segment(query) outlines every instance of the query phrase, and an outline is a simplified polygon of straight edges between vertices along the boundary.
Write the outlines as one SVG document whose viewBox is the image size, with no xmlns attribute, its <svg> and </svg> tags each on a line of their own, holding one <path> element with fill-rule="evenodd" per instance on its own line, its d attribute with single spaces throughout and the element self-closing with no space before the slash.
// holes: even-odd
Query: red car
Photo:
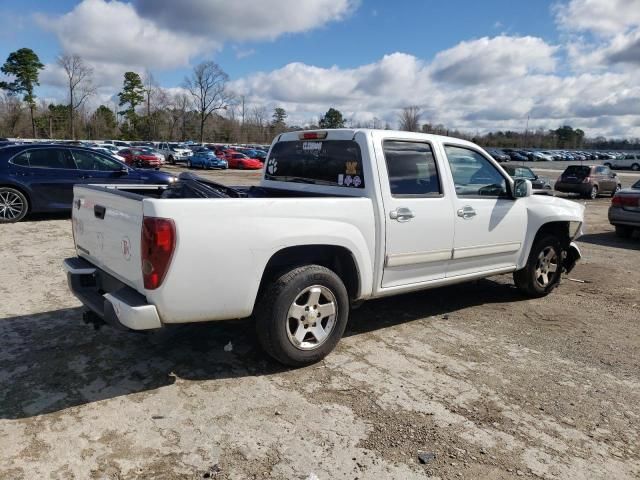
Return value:
<svg viewBox="0 0 640 480">
<path fill-rule="evenodd" d="M 228 168 L 243 169 L 260 169 L 263 167 L 263 163 L 260 160 L 251 158 L 241 153 L 234 151 L 226 150 L 223 154 L 224 158 L 228 163 Z"/>
<path fill-rule="evenodd" d="M 160 160 L 154 155 L 139 149 L 133 148 L 129 148 L 118 151 L 118 155 L 124 157 L 126 164 L 134 167 L 153 168 L 159 168 L 161 164 Z"/>
</svg>

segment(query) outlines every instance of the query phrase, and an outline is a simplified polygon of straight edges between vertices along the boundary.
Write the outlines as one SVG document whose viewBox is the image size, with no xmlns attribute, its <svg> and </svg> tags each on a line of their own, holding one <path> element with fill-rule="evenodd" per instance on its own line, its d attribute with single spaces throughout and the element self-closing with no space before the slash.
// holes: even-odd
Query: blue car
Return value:
<svg viewBox="0 0 640 480">
<path fill-rule="evenodd" d="M 228 165 L 227 161 L 216 156 L 214 152 L 203 147 L 202 149 L 196 150 L 192 156 L 187 158 L 187 168 L 193 168 L 195 167 L 205 169 L 227 169 Z"/>
<path fill-rule="evenodd" d="M 110 183 L 127 184 L 170 184 L 177 179 L 169 173 L 152 170 L 140 170 L 130 167 L 107 154 L 84 147 L 58 144 L 20 144 L 0 148 L 0 223 L 10 223 L 22 220 L 28 213 L 43 212 L 62 212 L 71 210 L 73 198 L 73 185 L 78 184 L 106 184 Z"/>
</svg>

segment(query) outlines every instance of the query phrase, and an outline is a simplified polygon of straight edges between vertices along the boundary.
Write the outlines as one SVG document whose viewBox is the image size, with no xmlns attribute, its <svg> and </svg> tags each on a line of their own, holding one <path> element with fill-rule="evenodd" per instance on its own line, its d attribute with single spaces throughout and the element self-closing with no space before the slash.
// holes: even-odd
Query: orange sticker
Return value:
<svg viewBox="0 0 640 480">
<path fill-rule="evenodd" d="M 345 170 L 346 175 L 357 175 L 357 162 L 353 161 L 355 162 L 347 162 L 346 161 L 345 166 L 346 172 Z"/>
</svg>

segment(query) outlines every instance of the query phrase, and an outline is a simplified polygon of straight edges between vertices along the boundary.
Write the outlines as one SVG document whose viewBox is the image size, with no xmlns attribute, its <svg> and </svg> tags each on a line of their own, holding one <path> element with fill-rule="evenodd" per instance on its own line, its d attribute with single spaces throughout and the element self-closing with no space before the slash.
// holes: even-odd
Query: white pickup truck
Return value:
<svg viewBox="0 0 640 480">
<path fill-rule="evenodd" d="M 512 272 L 516 286 L 529 297 L 545 296 L 559 283 L 562 272 L 570 270 L 581 256 L 573 241 L 582 231 L 584 206 L 556 197 L 532 196 L 529 180 L 514 180 L 480 147 L 460 139 L 404 132 L 351 129 L 283 133 L 273 141 L 259 187 L 233 189 L 186 173 L 171 186 L 99 185 L 75 186 L 72 220 L 77 257 L 64 260 L 70 288 L 94 316 L 114 326 L 136 330 L 154 329 L 173 324 L 250 317 L 255 318 L 258 336 L 265 350 L 280 362 L 295 366 L 317 362 L 333 349 L 343 334 L 351 307 L 364 300 L 442 286 Z"/>
</svg>

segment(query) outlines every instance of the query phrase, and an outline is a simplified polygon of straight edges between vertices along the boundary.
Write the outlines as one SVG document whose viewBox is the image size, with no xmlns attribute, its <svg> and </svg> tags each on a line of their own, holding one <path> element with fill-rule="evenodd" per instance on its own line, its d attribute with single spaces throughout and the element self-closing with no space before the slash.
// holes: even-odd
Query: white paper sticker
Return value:
<svg viewBox="0 0 640 480">
<path fill-rule="evenodd" d="M 341 187 L 344 183 L 344 176 L 343 174 L 339 174 L 338 177 L 338 185 L 341 185 Z"/>
<path fill-rule="evenodd" d="M 303 142 L 303 150 L 306 151 L 320 151 L 322 148 L 322 142 Z"/>
</svg>

